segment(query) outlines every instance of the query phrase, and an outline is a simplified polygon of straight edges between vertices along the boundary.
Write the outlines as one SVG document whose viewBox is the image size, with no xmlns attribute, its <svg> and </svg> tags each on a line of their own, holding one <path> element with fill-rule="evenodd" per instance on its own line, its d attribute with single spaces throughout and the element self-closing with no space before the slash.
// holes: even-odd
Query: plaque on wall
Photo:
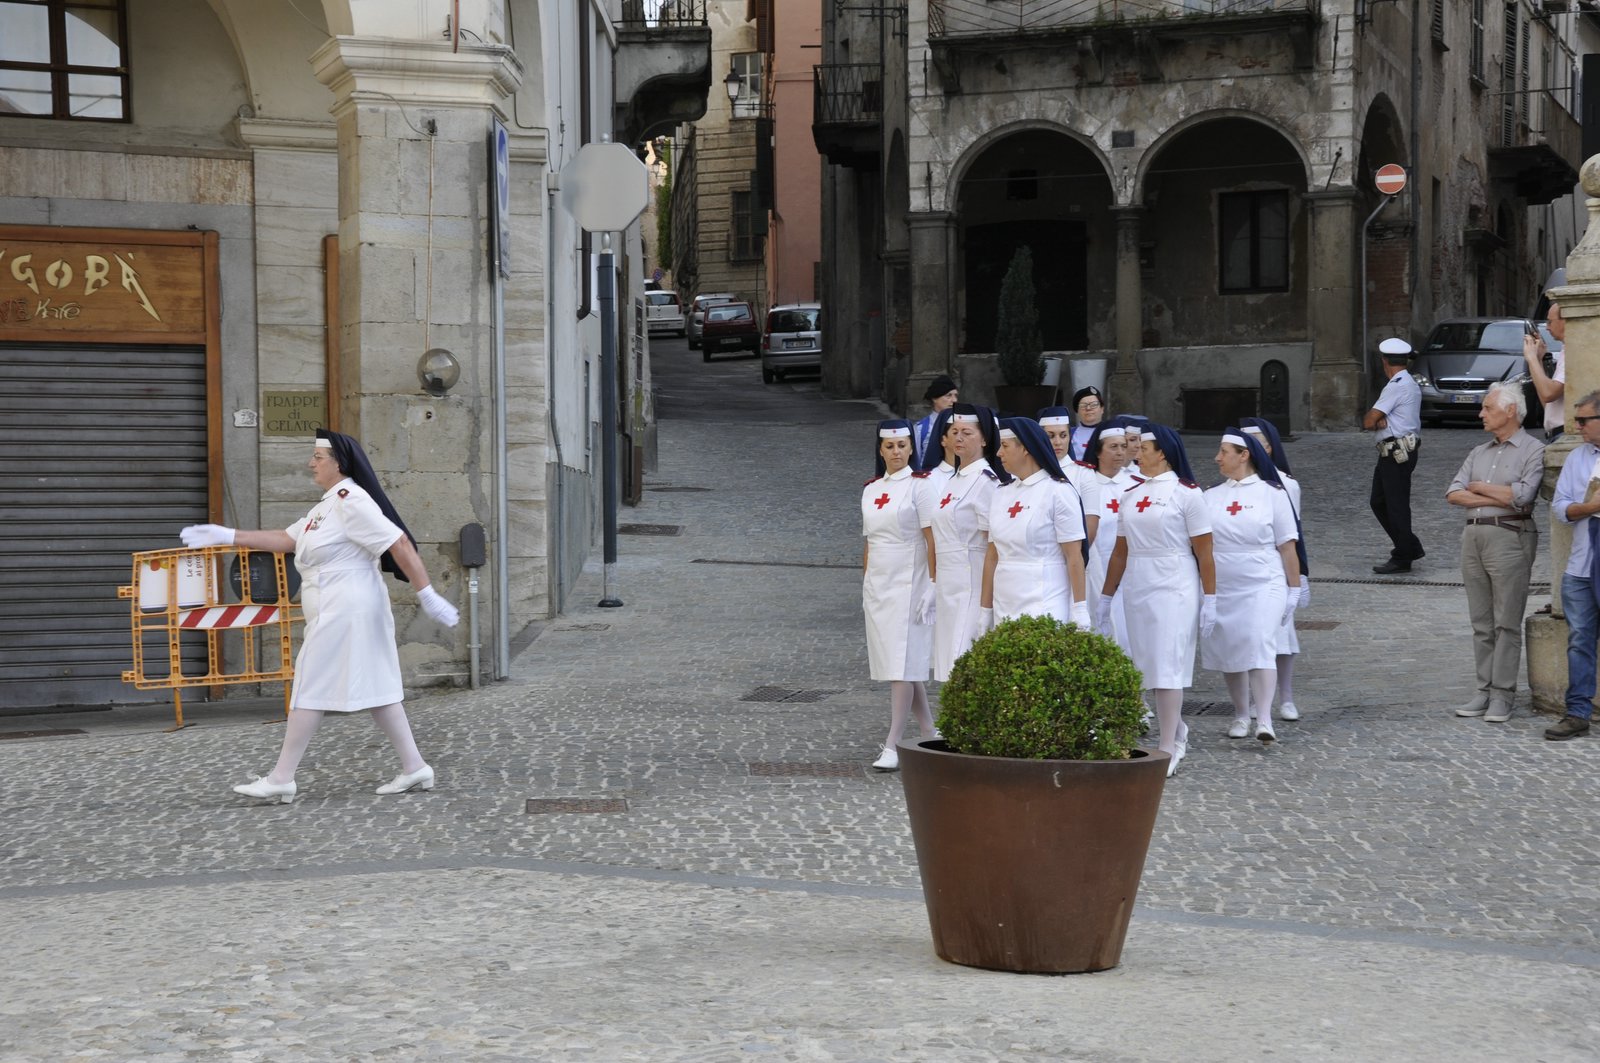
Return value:
<svg viewBox="0 0 1600 1063">
<path fill-rule="evenodd" d="M 260 431 L 262 436 L 281 437 L 300 437 L 308 439 L 314 435 L 316 429 L 327 425 L 327 405 L 325 392 L 320 391 L 263 391 L 260 413 Z"/>
</svg>

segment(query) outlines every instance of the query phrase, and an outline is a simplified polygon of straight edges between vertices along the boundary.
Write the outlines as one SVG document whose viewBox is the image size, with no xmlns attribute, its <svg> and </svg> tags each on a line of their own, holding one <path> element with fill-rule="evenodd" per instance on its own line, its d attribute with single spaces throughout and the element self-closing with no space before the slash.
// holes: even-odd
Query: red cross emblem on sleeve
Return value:
<svg viewBox="0 0 1600 1063">
<path fill-rule="evenodd" d="M 1243 508 L 1238 501 L 1233 501 L 1227 508 L 1227 512 L 1231 515 L 1237 515 Z"/>
<path fill-rule="evenodd" d="M 889 503 L 890 497 L 886 492 L 874 501 L 876 506 L 880 510 Z"/>
<path fill-rule="evenodd" d="M 1022 504 L 1018 501 L 1013 504 L 1007 511 L 1010 517 L 1014 519 L 1024 508 Z"/>
<path fill-rule="evenodd" d="M 940 508 L 945 508 L 953 499 L 953 493 L 947 495 L 939 502 Z"/>
<path fill-rule="evenodd" d="M 1145 495 L 1136 505 L 1136 510 L 1142 514 L 1152 503 L 1150 497 Z"/>
</svg>

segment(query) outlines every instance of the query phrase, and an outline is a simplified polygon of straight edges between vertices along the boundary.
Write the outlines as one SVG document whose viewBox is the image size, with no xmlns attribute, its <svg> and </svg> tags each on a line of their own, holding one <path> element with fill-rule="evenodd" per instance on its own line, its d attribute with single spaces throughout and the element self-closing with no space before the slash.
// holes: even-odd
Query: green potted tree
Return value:
<svg viewBox="0 0 1600 1063">
<path fill-rule="evenodd" d="M 1043 345 L 1038 323 L 1038 314 L 1031 249 L 1025 245 L 1015 251 L 1001 286 L 997 314 L 996 337 L 997 362 L 1004 384 L 996 387 L 996 401 L 1002 412 L 1031 417 L 1040 409 L 1054 404 L 1056 388 L 1041 383 L 1044 373 Z"/>
<path fill-rule="evenodd" d="M 1141 674 L 1113 640 L 1048 617 L 1023 617 L 1000 623 L 958 659 L 940 693 L 939 738 L 899 745 L 901 775 L 936 953 L 947 961 L 989 969 L 1059 973 L 1104 970 L 1118 964 L 1165 781 L 1167 754 L 1135 747 L 1142 732 Z"/>
</svg>

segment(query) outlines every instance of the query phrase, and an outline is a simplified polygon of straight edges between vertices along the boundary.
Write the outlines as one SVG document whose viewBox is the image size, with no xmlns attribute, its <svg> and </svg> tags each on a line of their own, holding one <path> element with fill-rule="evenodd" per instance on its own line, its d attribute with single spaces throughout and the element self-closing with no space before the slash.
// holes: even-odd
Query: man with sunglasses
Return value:
<svg viewBox="0 0 1600 1063">
<path fill-rule="evenodd" d="M 1597 641 L 1600 637 L 1600 574 L 1600 520 L 1594 519 L 1600 512 L 1600 390 L 1586 395 L 1574 405 L 1574 421 L 1583 442 L 1566 457 L 1551 502 L 1553 517 L 1572 525 L 1572 549 L 1561 580 L 1560 595 L 1569 628 L 1568 649 L 1568 684 L 1565 694 L 1566 716 L 1545 731 L 1545 738 L 1556 741 L 1575 738 L 1589 733 L 1596 687 Z"/>
</svg>

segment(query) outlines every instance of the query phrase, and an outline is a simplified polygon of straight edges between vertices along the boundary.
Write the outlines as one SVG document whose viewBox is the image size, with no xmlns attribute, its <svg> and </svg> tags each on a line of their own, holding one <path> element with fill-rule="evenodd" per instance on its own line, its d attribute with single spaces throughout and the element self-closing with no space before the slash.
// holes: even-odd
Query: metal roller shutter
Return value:
<svg viewBox="0 0 1600 1063">
<path fill-rule="evenodd" d="M 121 671 L 131 666 L 129 604 L 117 598 L 117 588 L 130 582 L 130 553 L 178 545 L 176 530 L 207 518 L 207 457 L 204 348 L 0 346 L 0 500 L 0 709 L 5 711 L 151 700 L 153 695 L 121 683 Z M 197 670 L 204 671 L 203 642 Z"/>
</svg>

